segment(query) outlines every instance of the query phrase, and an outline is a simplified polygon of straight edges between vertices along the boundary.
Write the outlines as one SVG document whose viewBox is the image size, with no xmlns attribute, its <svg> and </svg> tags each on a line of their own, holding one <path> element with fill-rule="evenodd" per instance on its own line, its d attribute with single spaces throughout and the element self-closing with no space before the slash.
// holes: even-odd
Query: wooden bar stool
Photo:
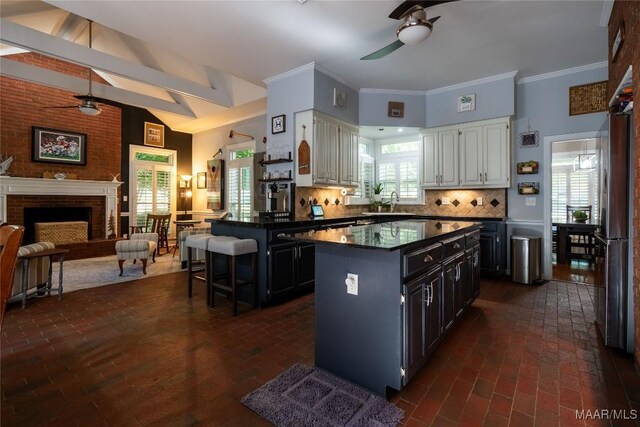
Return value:
<svg viewBox="0 0 640 427">
<path fill-rule="evenodd" d="M 214 238 L 214 236 L 210 234 L 194 234 L 186 237 L 185 242 L 187 249 L 188 286 L 188 297 L 192 298 L 192 286 L 194 278 L 200 280 L 207 282 L 207 294 L 209 286 L 208 273 L 210 269 L 209 262 L 209 258 L 206 253 L 209 240 Z M 193 256 L 193 249 L 205 251 L 205 275 L 203 276 L 194 275 L 194 273 L 201 271 L 200 269 L 194 269 Z"/>
<path fill-rule="evenodd" d="M 237 288 L 243 286 L 252 286 L 253 294 L 253 305 L 256 309 L 258 305 L 257 266 L 257 255 L 258 249 L 256 240 L 252 239 L 240 239 L 228 236 L 216 236 L 216 238 L 209 240 L 207 249 L 210 260 L 211 270 L 208 275 L 210 292 L 209 306 L 213 308 L 215 304 L 215 290 L 218 289 L 230 292 L 233 305 L 233 315 L 237 317 Z M 221 254 L 227 256 L 229 273 L 227 283 L 223 284 L 215 281 L 216 277 L 213 271 L 213 257 L 217 254 Z M 251 279 L 247 281 L 238 279 L 237 270 L 237 258 L 244 255 L 251 255 Z"/>
</svg>

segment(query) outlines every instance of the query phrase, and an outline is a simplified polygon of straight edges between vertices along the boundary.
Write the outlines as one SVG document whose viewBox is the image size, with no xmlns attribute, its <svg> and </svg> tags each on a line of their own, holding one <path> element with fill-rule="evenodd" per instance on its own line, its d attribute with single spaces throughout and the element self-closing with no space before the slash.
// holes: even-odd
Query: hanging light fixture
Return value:
<svg viewBox="0 0 640 427">
<path fill-rule="evenodd" d="M 579 154 L 574 160 L 573 164 L 574 168 L 574 172 L 590 172 L 595 170 L 596 157 L 596 153 L 587 153 L 587 140 L 585 140 L 584 149 L 583 154 Z"/>
<path fill-rule="evenodd" d="M 415 45 L 425 40 L 430 34 L 433 28 L 433 23 L 426 19 L 426 12 L 421 8 L 420 8 L 406 16 L 405 20 L 397 30 L 397 36 L 399 40 L 405 44 L 411 45 Z"/>
</svg>

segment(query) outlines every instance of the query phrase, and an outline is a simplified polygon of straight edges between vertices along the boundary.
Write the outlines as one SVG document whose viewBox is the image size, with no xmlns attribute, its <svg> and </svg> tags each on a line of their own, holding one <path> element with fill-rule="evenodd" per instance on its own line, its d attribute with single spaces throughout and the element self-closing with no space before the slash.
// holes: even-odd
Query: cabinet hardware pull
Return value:
<svg viewBox="0 0 640 427">
<path fill-rule="evenodd" d="M 427 263 L 433 261 L 433 257 L 432 257 L 429 255 L 428 255 L 424 258 L 424 262 Z"/>
<path fill-rule="evenodd" d="M 481 182 L 482 180 L 482 173 L 478 174 L 480 175 L 479 178 Z"/>
<path fill-rule="evenodd" d="M 454 243 L 453 246 L 455 249 L 459 249 L 461 247 L 458 243 Z"/>
<path fill-rule="evenodd" d="M 430 290 L 428 285 L 426 288 L 426 292 L 427 294 L 425 300 L 426 305 L 429 306 L 430 304 Z"/>
<path fill-rule="evenodd" d="M 429 286 L 431 290 L 430 295 L 430 305 L 433 301 L 433 283 L 430 283 Z"/>
<path fill-rule="evenodd" d="M 487 174 L 485 171 L 484 176 L 484 180 L 486 183 L 487 178 Z"/>
</svg>

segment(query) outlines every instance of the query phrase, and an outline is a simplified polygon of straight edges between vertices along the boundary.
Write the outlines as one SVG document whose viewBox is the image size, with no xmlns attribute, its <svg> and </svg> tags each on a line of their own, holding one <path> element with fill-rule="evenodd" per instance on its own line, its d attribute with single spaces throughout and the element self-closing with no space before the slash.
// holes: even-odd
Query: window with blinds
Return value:
<svg viewBox="0 0 640 427">
<path fill-rule="evenodd" d="M 382 194 L 383 198 L 389 198 L 393 190 L 397 193 L 400 199 L 400 203 L 412 204 L 423 203 L 424 197 L 424 192 L 420 190 L 419 175 L 420 144 L 419 141 L 406 141 L 402 142 L 397 142 L 385 143 L 380 146 L 380 152 L 377 165 L 377 183 L 381 183 L 383 187 Z"/>
<path fill-rule="evenodd" d="M 591 223 L 599 223 L 599 191 L 598 187 L 599 179 L 599 175 L 598 168 L 588 172 L 574 172 L 572 162 L 574 155 L 562 157 L 554 154 L 554 158 L 552 162 L 552 186 L 551 190 L 552 208 L 552 222 L 567 222 L 567 205 L 576 206 L 591 206 L 592 216 Z"/>
<path fill-rule="evenodd" d="M 349 204 L 366 204 L 370 203 L 370 199 L 372 196 L 373 192 L 372 188 L 374 184 L 375 175 L 374 158 L 366 154 L 362 154 L 362 149 L 359 160 L 359 184 L 354 195 L 350 197 Z"/>
<path fill-rule="evenodd" d="M 241 144 L 229 153 L 229 165 L 227 172 L 228 193 L 227 198 L 229 212 L 236 218 L 248 218 L 252 216 L 252 197 L 253 187 L 252 183 L 253 165 L 253 155 L 255 151 L 255 146 L 253 142 L 246 144 Z"/>
</svg>

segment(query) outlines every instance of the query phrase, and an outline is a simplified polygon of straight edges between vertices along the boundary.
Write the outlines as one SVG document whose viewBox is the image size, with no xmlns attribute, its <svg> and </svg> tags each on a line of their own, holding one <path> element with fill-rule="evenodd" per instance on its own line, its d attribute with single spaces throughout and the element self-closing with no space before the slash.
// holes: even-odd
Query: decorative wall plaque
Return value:
<svg viewBox="0 0 640 427">
<path fill-rule="evenodd" d="M 607 81 L 600 82 L 576 86 L 570 87 L 569 92 L 569 112 L 571 116 L 591 113 L 607 111 Z"/>
<path fill-rule="evenodd" d="M 395 102 L 392 101 L 388 102 L 388 117 L 399 118 L 403 118 L 404 116 L 404 102 Z"/>
</svg>

